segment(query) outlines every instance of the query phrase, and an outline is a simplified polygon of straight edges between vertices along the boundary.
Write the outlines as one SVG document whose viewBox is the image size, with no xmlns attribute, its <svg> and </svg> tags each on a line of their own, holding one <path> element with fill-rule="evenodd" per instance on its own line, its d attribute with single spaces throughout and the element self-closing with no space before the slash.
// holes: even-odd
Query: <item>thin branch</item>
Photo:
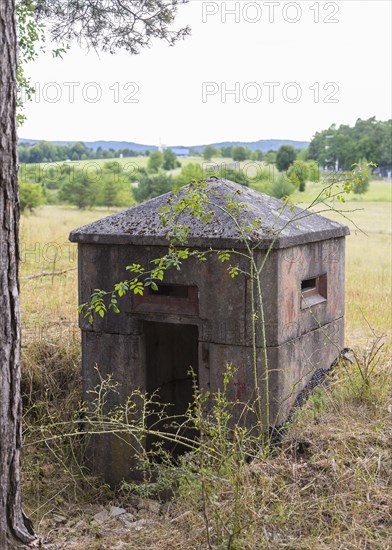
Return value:
<svg viewBox="0 0 392 550">
<path fill-rule="evenodd" d="M 61 275 L 65 274 L 69 272 L 76 271 L 77 268 L 70 268 L 72 269 L 68 269 L 59 271 L 49 272 L 45 272 L 45 271 L 40 273 L 31 275 L 29 276 L 22 277 L 19 279 L 26 280 L 30 280 L 43 277 Z"/>
</svg>

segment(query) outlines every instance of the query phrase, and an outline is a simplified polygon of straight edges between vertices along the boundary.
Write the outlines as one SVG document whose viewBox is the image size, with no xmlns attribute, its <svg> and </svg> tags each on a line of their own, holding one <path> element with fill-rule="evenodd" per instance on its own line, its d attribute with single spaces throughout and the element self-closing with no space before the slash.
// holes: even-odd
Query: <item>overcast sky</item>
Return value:
<svg viewBox="0 0 392 550">
<path fill-rule="evenodd" d="M 314 133 L 336 123 L 354 124 L 356 119 L 374 116 L 384 120 L 391 117 L 391 5 L 389 1 L 345 0 L 336 2 L 306 1 L 273 3 L 245 1 L 207 2 L 192 0 L 179 11 L 176 26 L 191 24 L 192 35 L 172 48 L 159 41 L 136 57 L 123 52 L 113 56 L 84 51 L 75 46 L 61 61 L 45 54 L 26 68 L 38 90 L 36 99 L 26 107 L 27 121 L 19 133 L 22 138 L 51 140 L 122 140 L 148 144 L 192 145 L 231 140 L 251 141 L 272 138 L 310 140 Z"/>
</svg>

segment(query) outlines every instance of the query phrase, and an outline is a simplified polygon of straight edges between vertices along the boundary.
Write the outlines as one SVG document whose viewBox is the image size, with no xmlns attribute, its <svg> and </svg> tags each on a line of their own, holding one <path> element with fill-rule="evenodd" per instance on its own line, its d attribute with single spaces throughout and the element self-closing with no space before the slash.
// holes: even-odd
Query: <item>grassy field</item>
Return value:
<svg viewBox="0 0 392 550">
<path fill-rule="evenodd" d="M 69 232 L 75 228 L 110 214 L 115 210 L 98 209 L 81 211 L 71 207 L 45 206 L 36 213 L 22 217 L 21 234 L 21 274 L 23 319 L 26 324 L 46 325 L 50 323 L 76 323 L 77 296 L 76 291 L 76 277 L 77 255 L 76 246 L 68 241 Z M 391 301 L 391 227 L 392 212 L 391 193 L 392 186 L 377 181 L 371 183 L 369 193 L 359 198 L 355 196 L 343 206 L 345 216 L 352 220 L 351 222 L 334 213 L 334 218 L 348 224 L 352 233 L 347 239 L 347 257 L 346 302 L 347 306 L 346 329 L 346 339 L 348 344 L 355 342 L 358 337 L 367 332 L 365 318 L 379 331 L 391 331 L 391 318 L 389 305 Z M 308 191 L 301 196 L 300 204 L 305 205 L 319 189 L 318 185 L 308 186 Z M 55 272 L 72 269 L 64 275 L 30 279 L 25 278 L 43 272 Z M 390 201 L 381 202 L 380 197 L 384 197 Z"/>
<path fill-rule="evenodd" d="M 278 456 L 273 458 L 261 456 L 250 465 L 240 466 L 229 460 L 222 470 L 206 471 L 204 489 L 199 480 L 200 473 L 184 473 L 174 499 L 157 502 L 149 495 L 136 496 L 123 489 L 115 493 L 78 473 L 67 463 L 75 448 L 33 444 L 27 426 L 24 474 L 25 507 L 38 529 L 52 542 L 60 542 L 63 548 L 102 550 L 229 548 L 234 550 L 271 549 L 318 549 L 383 550 L 392 547 L 392 499 L 391 480 L 392 404 L 390 390 L 392 324 L 391 313 L 391 224 L 392 214 L 391 187 L 384 182 L 372 182 L 369 193 L 344 204 L 352 234 L 347 239 L 346 266 L 346 345 L 357 349 L 361 369 L 339 370 L 331 386 L 319 392 L 297 420 Z M 83 211 L 70 207 L 45 206 L 34 214 L 21 217 L 21 291 L 25 406 L 30 407 L 34 400 L 40 404 L 33 414 L 26 414 L 25 426 L 48 422 L 72 414 L 77 404 L 80 386 L 80 348 L 77 324 L 77 250 L 67 239 L 71 230 L 114 212 L 102 209 Z M 124 507 L 133 518 L 130 527 L 114 518 L 103 524 L 94 519 L 94 515 L 112 505 Z M 378 366 L 377 359 L 370 360 L 370 340 L 375 333 L 387 335 Z M 300 197 L 303 203 L 308 202 L 319 187 L 308 185 L 307 192 Z M 364 379 L 361 373 L 373 373 Z"/>
<path fill-rule="evenodd" d="M 392 202 L 392 184 L 388 184 L 383 180 L 374 180 L 370 182 L 368 191 L 364 194 L 352 194 L 347 198 L 347 202 L 363 203 L 374 202 Z M 302 204 L 307 205 L 315 198 L 322 188 L 322 183 L 314 184 L 316 183 L 308 183 L 305 192 L 301 193 L 298 190 L 292 197 L 294 202 L 300 206 Z"/>
</svg>

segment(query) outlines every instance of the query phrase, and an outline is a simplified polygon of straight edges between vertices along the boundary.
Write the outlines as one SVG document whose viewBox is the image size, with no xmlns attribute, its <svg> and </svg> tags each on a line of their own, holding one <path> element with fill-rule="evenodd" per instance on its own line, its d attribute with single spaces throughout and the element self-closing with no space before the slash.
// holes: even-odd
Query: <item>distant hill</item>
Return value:
<svg viewBox="0 0 392 550">
<path fill-rule="evenodd" d="M 308 147 L 309 142 L 305 141 L 299 141 L 279 139 L 270 139 L 268 140 L 261 140 L 252 142 L 230 141 L 215 143 L 211 143 L 214 147 L 219 148 L 223 146 L 242 146 L 247 147 L 251 150 L 261 149 L 264 153 L 270 150 L 277 150 L 284 144 L 292 145 L 296 149 L 302 149 Z M 158 149 L 158 146 L 139 144 L 133 142 L 117 141 L 97 141 L 89 142 L 85 141 L 84 144 L 89 148 L 95 151 L 100 147 L 103 150 L 107 150 L 112 149 L 116 151 L 122 149 L 128 148 L 138 152 L 143 153 L 148 150 L 151 151 Z M 204 145 L 190 146 L 177 145 L 170 148 L 177 149 L 188 149 L 191 147 L 199 152 L 201 152 L 207 144 Z M 72 145 L 78 141 L 53 141 L 49 143 L 60 145 Z M 20 138 L 18 142 L 34 144 L 41 140 Z"/>
<path fill-rule="evenodd" d="M 296 149 L 303 149 L 309 146 L 309 141 L 299 141 L 279 139 L 271 139 L 269 140 L 262 140 L 251 142 L 229 141 L 210 144 L 217 148 L 224 146 L 243 146 L 248 148 L 253 151 L 254 150 L 259 149 L 264 152 L 268 152 L 269 150 L 273 150 L 277 151 L 282 145 L 292 145 Z M 204 149 L 205 145 L 200 145 L 192 147 L 199 152 Z"/>
<path fill-rule="evenodd" d="M 91 149 L 96 151 L 100 146 L 102 150 L 107 150 L 112 149 L 116 151 L 122 149 L 128 148 L 143 153 L 147 150 L 152 151 L 158 149 L 158 147 L 153 145 L 148 145 L 138 144 L 133 142 L 113 141 L 97 141 L 91 142 L 87 141 L 83 141 L 87 148 Z M 74 141 L 50 141 L 48 142 L 56 145 L 60 145 L 67 146 L 75 144 L 78 140 Z M 20 138 L 18 143 L 28 143 L 33 144 L 37 143 L 42 140 Z"/>
</svg>

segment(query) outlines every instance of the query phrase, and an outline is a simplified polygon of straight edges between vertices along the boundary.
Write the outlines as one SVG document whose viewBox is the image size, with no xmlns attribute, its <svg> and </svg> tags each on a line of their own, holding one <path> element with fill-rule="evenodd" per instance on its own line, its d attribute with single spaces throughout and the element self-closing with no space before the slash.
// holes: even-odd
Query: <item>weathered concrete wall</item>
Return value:
<svg viewBox="0 0 392 550">
<path fill-rule="evenodd" d="M 270 402 L 271 406 L 270 419 L 271 424 L 284 420 L 298 393 L 308 381 L 310 377 L 317 368 L 327 368 L 336 357 L 343 346 L 344 340 L 344 323 L 342 318 L 322 327 L 281 345 L 267 348 L 267 354 L 269 378 Z M 229 396 L 231 400 L 244 402 L 254 399 L 253 367 L 251 350 L 245 346 L 231 346 L 205 342 L 200 343 L 202 363 L 201 371 L 208 372 L 209 378 L 207 389 L 213 393 L 222 387 L 223 372 L 227 363 L 231 363 L 237 371 L 236 377 L 231 386 Z M 264 395 L 265 375 L 263 349 L 257 348 L 258 360 L 259 386 Z"/>
<path fill-rule="evenodd" d="M 286 416 L 294 401 L 297 393 L 305 384 L 316 368 L 329 366 L 343 346 L 344 325 L 341 319 L 282 345 L 268 348 L 267 353 L 268 357 L 270 400 L 270 424 L 281 422 Z M 87 391 L 95 386 L 100 382 L 95 368 L 97 365 L 102 376 L 113 373 L 113 380 L 119 383 L 118 394 L 113 394 L 108 403 L 109 407 L 124 403 L 134 388 L 146 389 L 144 352 L 146 348 L 143 336 L 106 335 L 97 333 L 88 332 L 83 334 L 84 354 L 83 366 L 85 398 L 89 400 L 95 397 Z M 214 393 L 222 388 L 223 374 L 227 363 L 231 363 L 236 370 L 236 375 L 229 387 L 227 399 L 242 402 L 233 409 L 233 422 L 239 420 L 249 426 L 254 424 L 255 419 L 243 405 L 254 399 L 253 369 L 250 349 L 246 346 L 231 346 L 213 343 L 199 342 L 199 384 L 201 389 Z M 114 484 L 128 478 L 137 476 L 131 443 L 136 443 L 122 433 L 121 438 L 108 435 L 93 436 L 90 442 L 88 454 L 92 471 L 101 476 L 109 483 Z M 262 394 L 264 395 L 264 361 L 262 349 L 258 348 L 258 359 L 259 383 Z"/>
<path fill-rule="evenodd" d="M 201 338 L 222 343 L 233 340 L 243 344 L 250 340 L 246 330 L 246 296 L 247 288 L 244 276 L 240 275 L 232 280 L 227 270 L 228 264 L 223 264 L 213 255 L 207 262 L 198 262 L 193 259 L 185 261 L 180 271 L 173 269 L 167 272 L 164 282 L 166 283 L 197 286 L 199 291 L 199 315 L 185 315 L 180 312 L 176 315 L 172 315 L 172 319 L 176 318 L 180 322 L 189 322 L 188 316 L 202 320 L 202 331 Z M 79 246 L 79 297 L 80 303 L 88 300 L 94 288 L 111 290 L 115 283 L 130 277 L 130 273 L 125 270 L 126 266 L 132 263 L 139 263 L 148 270 L 151 260 L 165 255 L 168 249 L 161 247 L 135 247 L 124 245 L 109 246 L 84 244 Z M 162 320 L 162 315 L 156 314 L 136 313 L 133 304 L 133 299 L 131 293 L 119 300 L 120 314 L 108 313 L 104 319 L 97 318 L 92 328 L 85 319 L 80 319 L 80 325 L 83 330 L 120 334 L 137 334 L 140 330 L 138 319 Z M 270 274 L 266 274 L 266 280 L 272 281 L 277 279 Z M 240 266 L 246 269 L 245 261 Z"/>
<path fill-rule="evenodd" d="M 265 314 L 265 326 L 267 342 L 267 346 L 277 346 L 296 338 L 344 316 L 345 244 L 345 238 L 339 238 L 273 251 L 268 261 L 268 268 L 261 277 L 261 284 Z M 301 281 L 316 276 L 327 274 L 327 287 L 328 299 L 314 306 L 301 309 Z M 251 334 L 251 315 L 250 284 L 248 280 L 245 320 L 247 324 L 245 330 L 246 334 Z M 257 346 L 263 345 L 260 325 L 257 332 Z M 258 261 L 260 266 L 263 256 L 261 252 Z"/>
<path fill-rule="evenodd" d="M 275 346 L 339 318 L 344 315 L 344 237 L 290 248 L 272 252 L 261 275 L 266 322 L 267 346 Z M 180 271 L 168 270 L 164 283 L 168 283 L 197 286 L 199 290 L 199 313 L 196 317 L 203 321 L 200 339 L 221 343 L 234 341 L 242 345 L 251 345 L 251 318 L 250 283 L 241 275 L 232 280 L 227 271 L 228 264 L 223 264 L 212 256 L 207 262 L 201 263 L 194 260 L 185 261 Z M 94 245 L 84 244 L 79 246 L 79 302 L 87 301 L 94 288 L 111 289 L 116 282 L 129 278 L 130 274 L 125 270 L 125 266 L 133 262 L 148 267 L 152 259 L 162 256 L 167 250 L 162 247 L 135 247 L 124 245 Z M 128 295 L 119 301 L 121 314 L 108 313 L 104 319 L 97 318 L 93 327 L 81 318 L 81 328 L 98 332 L 122 334 L 137 334 L 140 330 L 138 318 L 162 319 L 160 315 L 135 314 L 132 304 L 132 295 Z M 322 304 L 301 310 L 301 280 L 325 273 L 328 278 L 328 299 Z M 263 260 L 261 251 L 257 262 Z M 184 323 L 187 316 L 180 314 L 176 317 L 184 317 Z M 247 268 L 244 260 L 240 267 Z M 263 344 L 258 338 L 258 346 Z"/>
<path fill-rule="evenodd" d="M 278 271 L 279 283 L 277 287 L 278 299 L 278 326 L 285 331 L 278 336 L 277 344 L 295 338 L 344 316 L 345 252 L 345 238 L 338 238 L 290 248 L 281 251 L 278 264 Z M 312 307 L 301 308 L 301 281 L 322 274 L 327 274 L 327 300 Z"/>
<path fill-rule="evenodd" d="M 144 310 L 130 294 L 119 300 L 120 315 L 110 312 L 102 319 L 98 318 L 92 327 L 82 318 L 80 324 L 83 334 L 83 382 L 85 398 L 91 399 L 93 395 L 86 393 L 100 382 L 94 366 L 97 364 L 103 377 L 110 373 L 119 384 L 119 394 L 113 397 L 108 406 L 123 403 L 134 389 L 147 390 L 147 371 L 146 352 L 153 343 L 146 337 L 145 322 L 170 323 L 196 326 L 198 333 L 198 371 L 200 388 L 214 393 L 222 387 L 222 378 L 226 363 L 231 363 L 238 370 L 229 392 L 229 399 L 245 402 L 254 400 L 254 391 L 251 343 L 252 339 L 250 282 L 241 274 L 233 280 L 227 272 L 228 263 L 222 264 L 215 256 L 202 263 L 192 260 L 185 261 L 180 271 L 172 269 L 165 276 L 165 283 L 198 287 L 198 307 L 192 314 L 171 308 L 170 313 Z M 271 411 L 270 423 L 283 421 L 297 394 L 307 382 L 316 368 L 329 366 L 344 344 L 344 237 L 272 251 L 261 276 L 261 283 L 265 313 Z M 131 277 L 124 267 L 136 262 L 148 269 L 151 260 L 163 256 L 167 251 L 166 247 L 121 245 L 79 244 L 79 290 L 80 302 L 87 301 L 94 288 L 110 290 L 117 282 Z M 93 471 L 100 474 L 111 484 L 129 476 L 133 463 L 129 446 L 119 438 L 107 436 L 102 440 L 101 436 L 90 443 L 90 454 Z M 301 280 L 327 274 L 327 299 L 311 307 L 301 308 Z M 260 322 L 257 329 L 259 383 L 263 393 L 264 365 Z M 251 415 L 240 420 L 250 425 L 255 420 Z M 236 407 L 235 420 L 241 417 L 241 407 Z M 264 252 L 259 251 L 257 260 L 260 266 Z M 242 259 L 241 268 L 248 271 L 247 263 Z"/>
<path fill-rule="evenodd" d="M 118 383 L 117 392 L 110 392 L 106 398 L 106 404 L 104 412 L 120 404 L 124 404 L 133 390 L 140 388 L 143 392 L 146 388 L 145 370 L 139 367 L 144 364 L 145 345 L 143 336 L 117 335 L 82 331 L 82 351 L 83 397 L 87 402 L 95 401 L 96 395 L 90 391 L 100 386 L 100 376 L 104 379 L 109 375 L 113 375 L 113 381 Z M 108 434 L 89 435 L 87 441 L 86 462 L 92 473 L 101 477 L 108 483 L 113 485 L 119 483 L 123 479 L 138 478 L 135 460 L 135 454 L 132 450 L 132 446 L 137 446 L 136 441 L 129 435 L 122 433 L 117 436 Z M 86 426 L 86 428 L 95 431 L 95 426 Z"/>
</svg>

